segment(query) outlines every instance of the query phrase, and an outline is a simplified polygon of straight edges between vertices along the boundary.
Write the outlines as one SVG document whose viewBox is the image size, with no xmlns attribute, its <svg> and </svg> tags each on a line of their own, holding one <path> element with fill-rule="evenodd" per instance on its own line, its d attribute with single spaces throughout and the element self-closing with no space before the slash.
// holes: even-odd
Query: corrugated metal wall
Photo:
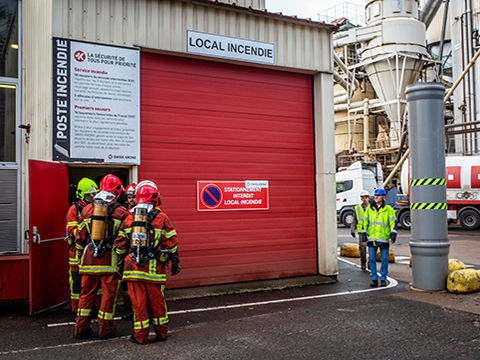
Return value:
<svg viewBox="0 0 480 360">
<path fill-rule="evenodd" d="M 309 23 L 302 23 L 285 18 L 271 17 L 231 7 L 217 6 L 181 0 L 174 1 L 168 0 L 151 1 L 145 0 L 53 0 L 53 36 L 69 37 L 81 40 L 128 46 L 138 46 L 155 49 L 180 52 L 186 52 L 186 30 L 193 30 L 272 43 L 276 43 L 276 65 L 318 71 L 332 71 L 332 59 L 330 51 L 330 32 L 326 27 Z M 252 0 L 245 3 L 257 2 Z"/>
<path fill-rule="evenodd" d="M 168 286 L 177 287 L 193 286 L 317 274 L 315 211 L 315 182 L 312 90 L 312 76 L 168 56 L 144 53 L 141 58 L 142 163 L 139 167 L 139 178 L 155 180 L 164 196 L 162 209 L 169 215 L 179 235 L 179 251 L 184 270 L 180 275 L 171 279 Z M 270 210 L 249 211 L 197 212 L 196 184 L 197 180 L 216 181 L 269 180 Z"/>
</svg>

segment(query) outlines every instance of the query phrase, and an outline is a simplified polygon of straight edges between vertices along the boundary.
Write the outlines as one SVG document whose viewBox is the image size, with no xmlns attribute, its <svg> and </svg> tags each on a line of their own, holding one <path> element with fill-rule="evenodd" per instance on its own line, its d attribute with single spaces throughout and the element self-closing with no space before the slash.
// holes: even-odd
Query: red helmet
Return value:
<svg viewBox="0 0 480 360">
<path fill-rule="evenodd" d="M 136 193 L 137 204 L 144 203 L 152 204 L 154 206 L 160 205 L 161 203 L 160 197 L 161 197 L 157 189 L 156 190 L 153 186 L 147 185 L 142 185 L 141 187 L 137 188 Z"/>
<path fill-rule="evenodd" d="M 134 195 L 135 193 L 135 189 L 137 185 L 135 183 L 131 183 L 133 184 L 128 185 L 125 190 L 125 195 Z"/>
<path fill-rule="evenodd" d="M 118 197 L 121 193 L 123 189 L 123 186 L 121 182 L 116 176 L 112 174 L 109 174 L 102 178 L 100 185 L 100 190 L 109 192 L 113 194 L 118 198 Z"/>
</svg>

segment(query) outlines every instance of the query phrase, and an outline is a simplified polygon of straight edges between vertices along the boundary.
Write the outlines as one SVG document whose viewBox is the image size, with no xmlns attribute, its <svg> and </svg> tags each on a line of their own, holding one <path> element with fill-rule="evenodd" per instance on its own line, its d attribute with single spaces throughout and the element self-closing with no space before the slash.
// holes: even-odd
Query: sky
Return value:
<svg viewBox="0 0 480 360">
<path fill-rule="evenodd" d="M 331 20 L 345 16 L 351 20 L 356 16 L 362 16 L 364 11 L 365 0 L 294 0 L 266 0 L 266 9 L 270 12 L 281 12 L 285 15 L 296 15 L 301 18 L 310 18 L 315 21 L 319 21 L 318 14 L 327 12 Z M 354 5 L 362 6 L 360 8 L 354 6 Z M 345 12 L 349 10 L 349 14 Z M 355 9 L 358 12 L 355 14 Z M 320 20 L 325 21 L 325 18 Z M 332 21 L 326 21 L 329 23 Z"/>
</svg>

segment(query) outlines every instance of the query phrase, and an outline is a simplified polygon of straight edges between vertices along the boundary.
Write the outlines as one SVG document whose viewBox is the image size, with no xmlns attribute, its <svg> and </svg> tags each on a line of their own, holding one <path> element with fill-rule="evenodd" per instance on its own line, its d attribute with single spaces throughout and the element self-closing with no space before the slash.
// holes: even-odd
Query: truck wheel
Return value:
<svg viewBox="0 0 480 360">
<path fill-rule="evenodd" d="M 472 210 L 466 210 L 461 213 L 459 221 L 460 221 L 461 226 L 465 229 L 470 230 L 474 230 L 478 228 L 480 224 L 480 217 L 478 213 L 476 211 Z"/>
<path fill-rule="evenodd" d="M 410 230 L 411 226 L 411 222 L 410 211 L 407 210 L 407 211 L 402 212 L 400 216 L 398 221 L 401 227 L 407 230 Z"/>
<path fill-rule="evenodd" d="M 350 228 L 351 225 L 353 221 L 354 217 L 354 213 L 351 211 L 346 211 L 342 216 L 342 223 L 343 223 L 345 227 Z"/>
</svg>

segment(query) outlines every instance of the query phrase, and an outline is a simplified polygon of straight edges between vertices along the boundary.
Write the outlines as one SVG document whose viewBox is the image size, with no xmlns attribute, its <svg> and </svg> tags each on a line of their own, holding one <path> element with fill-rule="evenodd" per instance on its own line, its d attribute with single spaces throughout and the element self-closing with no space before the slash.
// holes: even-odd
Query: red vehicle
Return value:
<svg viewBox="0 0 480 360">
<path fill-rule="evenodd" d="M 480 156 L 446 156 L 446 172 L 447 210 L 447 218 L 449 222 L 455 221 L 468 230 L 477 230 L 480 226 Z M 402 168 L 401 175 L 401 186 L 403 194 L 398 194 L 399 200 L 394 207 L 397 213 L 397 217 L 399 225 L 406 229 L 410 229 L 409 181 L 410 182 L 409 160 L 407 159 Z"/>
</svg>

